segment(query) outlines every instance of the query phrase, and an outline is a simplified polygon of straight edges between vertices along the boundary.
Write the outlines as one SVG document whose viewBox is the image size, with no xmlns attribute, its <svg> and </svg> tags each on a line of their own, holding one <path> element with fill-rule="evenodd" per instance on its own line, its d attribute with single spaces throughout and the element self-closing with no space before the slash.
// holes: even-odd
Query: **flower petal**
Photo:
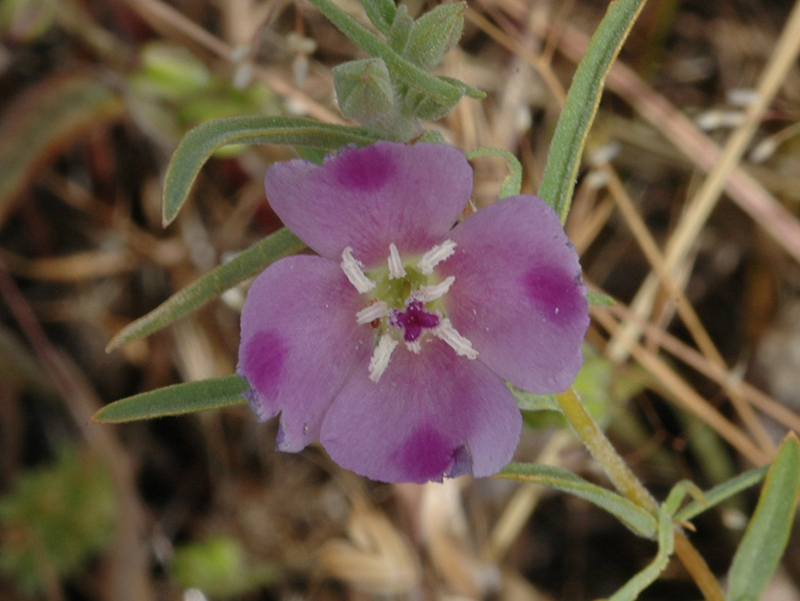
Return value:
<svg viewBox="0 0 800 601">
<path fill-rule="evenodd" d="M 252 284 L 241 316 L 241 340 L 239 352 L 239 371 L 251 385 L 249 396 L 253 409 L 263 421 L 281 412 L 281 426 L 277 443 L 279 450 L 297 452 L 317 438 L 324 415 L 336 395 L 358 364 L 365 371 L 372 349 L 374 337 L 368 326 L 357 326 L 355 313 L 363 307 L 363 300 L 347 280 L 337 263 L 317 257 L 298 256 L 281 259 L 265 270 Z"/>
<path fill-rule="evenodd" d="M 343 467 L 375 480 L 390 482 L 422 482 L 471 473 L 479 477 L 494 474 L 509 461 L 518 442 L 521 429 L 521 415 L 508 389 L 499 377 L 478 361 L 472 361 L 458 356 L 440 340 L 431 340 L 421 345 L 420 353 L 416 355 L 401 345 L 394 351 L 388 367 L 377 383 L 370 380 L 366 369 L 356 371 L 341 391 L 328 412 L 322 427 L 321 442 L 335 461 Z"/>
<path fill-rule="evenodd" d="M 381 142 L 362 149 L 349 148 L 327 158 L 322 166 L 300 160 L 275 164 L 266 172 L 265 183 L 268 200 L 285 225 L 310 247 L 324 257 L 339 261 L 345 247 L 352 246 L 354 257 L 369 268 L 387 260 L 390 244 L 395 243 L 401 255 L 422 253 L 441 240 L 457 219 L 470 197 L 472 186 L 472 171 L 463 154 L 450 146 L 425 144 L 410 146 L 388 142 Z"/>
<path fill-rule="evenodd" d="M 581 343 L 589 323 L 588 310 L 578 257 L 566 235 L 555 212 L 538 197 L 518 196 L 504 199 L 478 212 L 456 227 L 448 236 L 457 244 L 455 254 L 436 268 L 444 276 L 455 275 L 455 283 L 444 300 L 448 316 L 457 331 L 471 341 L 481 360 L 493 370 L 519 388 L 538 394 L 563 391 L 572 383 L 581 365 Z"/>
</svg>

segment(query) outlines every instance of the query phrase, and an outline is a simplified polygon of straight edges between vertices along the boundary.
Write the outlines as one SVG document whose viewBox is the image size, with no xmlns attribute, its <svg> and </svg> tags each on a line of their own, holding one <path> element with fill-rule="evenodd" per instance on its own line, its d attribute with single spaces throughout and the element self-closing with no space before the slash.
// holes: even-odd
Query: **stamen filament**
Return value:
<svg viewBox="0 0 800 601">
<path fill-rule="evenodd" d="M 390 310 L 385 301 L 378 301 L 373 304 L 366 307 L 356 313 L 356 320 L 359 325 L 369 323 L 376 319 L 381 319 L 389 314 Z"/>
<path fill-rule="evenodd" d="M 375 282 L 371 281 L 364 273 L 362 269 L 363 265 L 352 256 L 352 247 L 347 247 L 343 250 L 342 257 L 341 268 L 352 285 L 356 288 L 359 293 L 365 293 L 371 290 L 376 286 Z"/>
<path fill-rule="evenodd" d="M 384 372 L 388 367 L 392 353 L 399 343 L 389 333 L 384 333 L 381 337 L 373 352 L 369 365 L 369 378 L 374 382 L 378 382 Z"/>
<path fill-rule="evenodd" d="M 440 244 L 435 246 L 430 250 L 424 254 L 417 264 L 418 269 L 424 274 L 431 274 L 435 266 L 452 256 L 455 252 L 456 243 L 449 239 Z"/>
<path fill-rule="evenodd" d="M 422 286 L 416 291 L 412 292 L 410 298 L 426 303 L 433 301 L 445 295 L 449 290 L 455 280 L 455 276 L 451 275 L 441 282 L 435 285 L 429 286 Z"/>
<path fill-rule="evenodd" d="M 388 259 L 389 277 L 391 279 L 398 279 L 406 276 L 406 272 L 403 266 L 399 252 L 395 244 L 391 243 L 389 248 L 390 250 L 390 255 Z"/>
<path fill-rule="evenodd" d="M 463 356 L 473 360 L 477 358 L 478 352 L 472 346 L 471 342 L 460 334 L 455 329 L 448 318 L 443 318 L 439 326 L 433 330 L 433 333 L 452 348 L 459 356 Z"/>
</svg>

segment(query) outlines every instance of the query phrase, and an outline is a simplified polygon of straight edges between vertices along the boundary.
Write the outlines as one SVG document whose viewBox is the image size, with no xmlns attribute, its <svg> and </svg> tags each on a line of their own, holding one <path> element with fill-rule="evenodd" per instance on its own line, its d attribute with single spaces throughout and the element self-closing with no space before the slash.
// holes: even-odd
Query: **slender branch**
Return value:
<svg viewBox="0 0 800 601">
<path fill-rule="evenodd" d="M 638 505 L 656 514 L 658 510 L 658 503 L 633 473 L 585 408 L 574 390 L 570 389 L 562 393 L 555 395 L 566 418 L 590 453 L 603 467 L 606 473 L 619 492 Z M 676 554 L 703 594 L 707 601 L 724 601 L 724 596 L 718 582 L 704 560 L 679 528 L 675 530 L 675 550 Z"/>
</svg>

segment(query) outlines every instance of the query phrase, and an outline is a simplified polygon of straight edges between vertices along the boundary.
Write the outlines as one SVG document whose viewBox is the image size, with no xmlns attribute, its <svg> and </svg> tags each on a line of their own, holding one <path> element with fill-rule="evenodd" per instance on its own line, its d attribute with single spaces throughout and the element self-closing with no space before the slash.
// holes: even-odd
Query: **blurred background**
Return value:
<svg viewBox="0 0 800 601">
<path fill-rule="evenodd" d="M 330 68 L 361 53 L 303 0 L 0 0 L 0 599 L 57 601 L 434 599 L 581 600 L 608 596 L 651 560 L 656 545 L 636 538 L 611 517 L 577 499 L 509 481 L 462 479 L 424 486 L 374 484 L 338 469 L 316 445 L 295 456 L 273 451 L 276 423 L 258 424 L 247 407 L 117 426 L 89 424 L 91 414 L 113 400 L 166 385 L 230 374 L 235 370 L 242 286 L 162 332 L 109 354 L 104 350 L 114 333 L 220 263 L 281 226 L 264 196 L 262 177 L 269 163 L 295 156 L 291 148 L 227 147 L 207 164 L 178 220 L 161 228 L 161 182 L 171 153 L 189 128 L 213 118 L 243 114 L 299 115 L 343 123 L 335 106 Z M 582 256 L 587 283 L 621 300 L 616 307 L 595 308 L 577 387 L 626 460 L 659 498 L 684 477 L 708 488 L 768 460 L 787 430 L 800 431 L 800 69 L 796 55 L 777 42 L 784 32 L 793 3 L 780 0 L 650 0 L 612 72 L 588 145 L 567 230 Z M 449 142 L 466 151 L 488 145 L 515 152 L 525 167 L 524 193 L 537 190 L 565 90 L 607 3 L 600 0 L 470 0 L 462 44 L 445 58 L 440 71 L 488 92 L 486 101 L 464 100 L 438 127 Z M 561 465 L 605 486 L 607 481 L 556 415 L 529 412 L 516 459 Z M 697 519 L 691 538 L 717 575 L 724 576 L 758 494 L 753 489 Z M 764 599 L 800 601 L 800 540 L 796 527 L 782 566 Z M 678 562 L 641 599 L 670 601 L 701 598 Z M 502 161 L 475 160 L 477 205 L 493 202 L 506 169 Z M 744 135 L 746 151 L 716 183 L 707 178 L 732 135 Z M 772 60 L 784 60 L 777 92 L 765 98 L 760 77 Z M 746 110 L 759 100 L 767 105 L 753 132 L 747 130 Z M 340 0 L 339 5 L 367 25 L 356 0 Z M 410 0 L 412 16 L 435 4 Z"/>
</svg>

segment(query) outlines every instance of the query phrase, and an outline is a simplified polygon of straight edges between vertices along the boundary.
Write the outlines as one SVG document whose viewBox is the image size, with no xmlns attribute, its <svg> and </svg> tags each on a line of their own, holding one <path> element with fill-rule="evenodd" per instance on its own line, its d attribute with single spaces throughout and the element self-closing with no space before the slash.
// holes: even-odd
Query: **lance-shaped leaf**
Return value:
<svg viewBox="0 0 800 601">
<path fill-rule="evenodd" d="M 131 323 L 113 337 L 106 348 L 107 353 L 132 341 L 146 337 L 187 315 L 238 283 L 257 274 L 270 264 L 281 258 L 299 252 L 305 245 L 288 230 L 284 228 L 260 241 L 173 295 L 169 299 L 147 314 Z"/>
<path fill-rule="evenodd" d="M 91 421 L 97 423 L 119 423 L 163 417 L 234 406 L 243 404 L 247 402 L 243 395 L 248 386 L 247 382 L 236 374 L 225 377 L 179 384 L 154 390 L 116 401 L 102 408 L 92 416 Z"/>
<path fill-rule="evenodd" d="M 756 509 L 730 567 L 728 601 L 752 601 L 760 599 L 778 564 L 788 541 L 797 507 L 800 493 L 800 442 L 795 434 L 790 433 L 783 441 L 774 460 L 769 469 Z"/>
<path fill-rule="evenodd" d="M 205 123 L 188 132 L 179 145 L 171 160 L 166 174 L 163 210 L 163 221 L 166 226 L 174 219 L 187 197 L 201 167 L 216 150 L 229 144 L 279 144 L 327 150 L 334 150 L 352 144 L 363 146 L 377 142 L 376 137 L 359 128 L 323 123 L 310 119 L 286 117 L 271 117 L 258 115 L 224 118 Z"/>
<path fill-rule="evenodd" d="M 531 463 L 510 463 L 496 477 L 527 482 L 544 484 L 550 487 L 573 495 L 590 502 L 613 515 L 637 535 L 652 539 L 656 537 L 658 523 L 655 517 L 631 501 L 609 490 L 591 483 L 563 468 Z"/>
<path fill-rule="evenodd" d="M 569 211 L 577 173 L 581 160 L 586 139 L 598 107 L 607 73 L 618 54 L 644 4 L 644 0 L 616 0 L 610 4 L 606 15 L 592 37 L 586 53 L 577 68 L 552 140 L 539 194 L 547 202 L 552 206 L 564 222 Z"/>
<path fill-rule="evenodd" d="M 766 475 L 768 468 L 764 467 L 750 470 L 703 493 L 703 500 L 693 500 L 675 514 L 675 519 L 679 521 L 688 521 L 744 490 L 760 482 Z"/>
</svg>

